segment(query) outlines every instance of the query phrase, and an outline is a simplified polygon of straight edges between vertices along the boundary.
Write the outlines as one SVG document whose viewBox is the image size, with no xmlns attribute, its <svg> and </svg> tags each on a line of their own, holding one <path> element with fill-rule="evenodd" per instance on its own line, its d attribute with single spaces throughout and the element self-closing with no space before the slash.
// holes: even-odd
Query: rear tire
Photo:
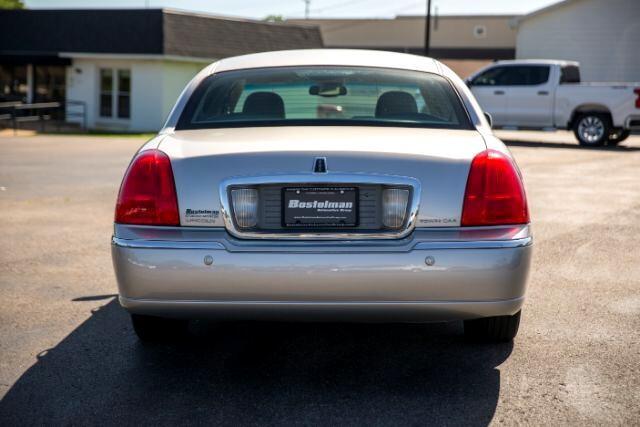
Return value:
<svg viewBox="0 0 640 427">
<path fill-rule="evenodd" d="M 131 314 L 131 318 L 134 331 L 140 340 L 144 342 L 171 342 L 185 336 L 188 328 L 188 320 L 182 319 L 173 319 L 137 314 Z"/>
<path fill-rule="evenodd" d="M 489 317 L 464 321 L 464 333 L 467 338 L 475 341 L 488 342 L 509 342 L 513 340 L 517 334 L 519 327 L 521 311 L 513 315 Z"/>
<path fill-rule="evenodd" d="M 573 124 L 573 129 L 575 137 L 578 139 L 580 145 L 588 147 L 598 147 L 603 146 L 608 140 L 611 130 L 611 121 L 608 114 L 596 113 L 585 113 L 576 117 Z"/>
<path fill-rule="evenodd" d="M 616 146 L 620 143 L 627 139 L 630 135 L 630 130 L 623 129 L 619 128 L 615 129 L 613 129 L 610 133 L 608 139 L 608 145 L 612 146 Z"/>
</svg>

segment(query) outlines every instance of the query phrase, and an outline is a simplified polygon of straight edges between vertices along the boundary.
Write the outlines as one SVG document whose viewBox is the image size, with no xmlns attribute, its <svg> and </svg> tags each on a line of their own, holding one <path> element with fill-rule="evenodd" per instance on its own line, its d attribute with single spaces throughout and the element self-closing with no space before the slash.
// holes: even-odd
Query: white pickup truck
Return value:
<svg viewBox="0 0 640 427">
<path fill-rule="evenodd" d="M 582 146 L 616 145 L 628 137 L 631 131 L 640 130 L 640 83 L 581 83 L 578 62 L 551 60 L 509 60 L 496 62 L 482 69 L 467 79 L 466 82 L 482 107 L 491 117 L 493 125 L 497 127 L 539 129 L 571 129 Z"/>
</svg>

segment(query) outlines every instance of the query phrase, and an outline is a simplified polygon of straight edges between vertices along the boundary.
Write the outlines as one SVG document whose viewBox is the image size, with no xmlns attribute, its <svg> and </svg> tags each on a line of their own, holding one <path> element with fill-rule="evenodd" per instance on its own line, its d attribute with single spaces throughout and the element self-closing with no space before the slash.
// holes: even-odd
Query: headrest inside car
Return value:
<svg viewBox="0 0 640 427">
<path fill-rule="evenodd" d="M 277 94 L 270 92 L 254 92 L 247 97 L 244 103 L 242 112 L 248 115 L 259 116 L 263 116 L 276 119 L 285 119 L 285 112 L 283 99 Z"/>
<path fill-rule="evenodd" d="M 379 98 L 376 105 L 375 116 L 378 117 L 384 117 L 401 115 L 406 114 L 413 114 L 417 113 L 417 105 L 413 96 L 407 92 L 399 91 L 389 91 L 382 94 Z"/>
</svg>

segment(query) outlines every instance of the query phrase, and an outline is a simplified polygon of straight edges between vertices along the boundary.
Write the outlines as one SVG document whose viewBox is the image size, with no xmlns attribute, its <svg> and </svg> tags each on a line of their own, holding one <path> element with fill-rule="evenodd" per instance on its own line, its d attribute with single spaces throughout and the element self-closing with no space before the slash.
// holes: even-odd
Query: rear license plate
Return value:
<svg viewBox="0 0 640 427">
<path fill-rule="evenodd" d="M 353 187 L 294 187 L 283 189 L 283 226 L 288 227 L 328 228 L 335 227 L 357 227 L 357 211 L 358 189 Z"/>
</svg>

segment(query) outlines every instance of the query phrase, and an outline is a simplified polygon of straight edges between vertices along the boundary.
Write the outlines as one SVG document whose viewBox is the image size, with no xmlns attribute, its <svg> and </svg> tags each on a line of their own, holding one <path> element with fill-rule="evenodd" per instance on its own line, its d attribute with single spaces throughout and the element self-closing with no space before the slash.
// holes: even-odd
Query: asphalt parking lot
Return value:
<svg viewBox="0 0 640 427">
<path fill-rule="evenodd" d="M 463 341 L 461 324 L 377 325 L 246 323 L 221 324 L 195 323 L 190 341 L 173 345 L 142 346 L 134 336 L 127 314 L 118 306 L 109 248 L 114 201 L 121 176 L 142 139 L 81 136 L 0 136 L 0 425 L 67 424 L 351 424 L 374 425 L 403 424 L 588 424 L 627 425 L 640 423 L 640 166 L 640 135 L 613 149 L 580 149 L 569 133 L 502 132 L 523 171 L 530 201 L 535 237 L 534 265 L 520 331 L 513 345 L 476 345 Z"/>
</svg>

